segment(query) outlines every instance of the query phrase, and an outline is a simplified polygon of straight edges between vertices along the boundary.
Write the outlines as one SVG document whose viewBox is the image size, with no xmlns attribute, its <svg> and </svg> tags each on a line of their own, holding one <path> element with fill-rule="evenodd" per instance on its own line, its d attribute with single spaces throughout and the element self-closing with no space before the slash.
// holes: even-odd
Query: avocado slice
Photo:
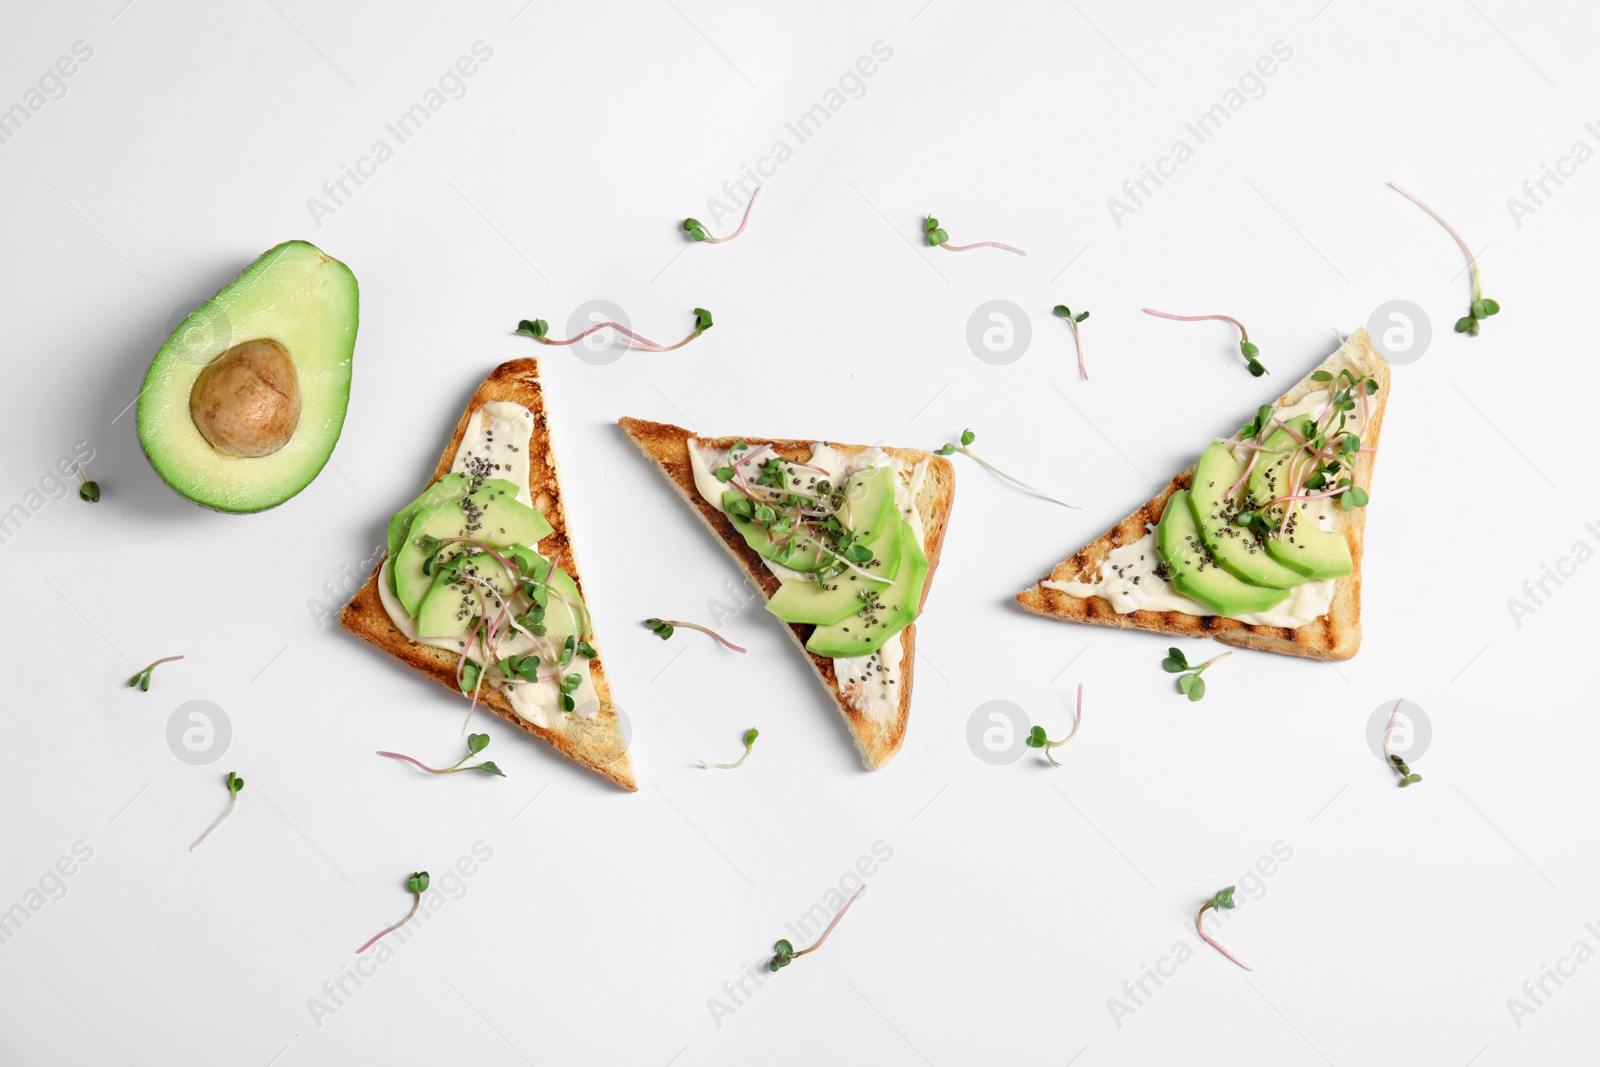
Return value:
<svg viewBox="0 0 1600 1067">
<path fill-rule="evenodd" d="M 1214 442 L 1202 454 L 1197 463 L 1189 496 L 1189 504 L 1207 549 L 1217 564 L 1240 580 L 1256 586 L 1287 589 L 1304 582 L 1304 575 L 1274 560 L 1252 531 L 1232 522 L 1239 509 L 1236 502 L 1227 498 L 1228 489 L 1242 476 L 1243 466 L 1234 459 L 1223 442 Z M 1264 454 L 1261 463 L 1270 455 Z"/>
<path fill-rule="evenodd" d="M 1217 566 L 1204 545 L 1189 502 L 1188 491 L 1178 490 L 1169 497 L 1157 528 L 1157 544 L 1161 555 L 1172 571 L 1171 582 L 1176 590 L 1220 616 L 1264 612 L 1288 598 L 1288 590 L 1250 585 Z"/>
<path fill-rule="evenodd" d="M 887 640 L 917 618 L 928 568 L 928 561 L 910 525 L 902 520 L 897 527 L 901 543 L 902 561 L 894 581 L 878 594 L 874 604 L 829 625 L 816 627 L 806 645 L 807 650 L 817 655 L 833 658 L 857 657 L 876 652 Z"/>
<path fill-rule="evenodd" d="M 1305 513 L 1298 510 L 1290 516 L 1287 531 L 1268 540 L 1266 548 L 1270 556 L 1287 568 L 1297 571 L 1307 579 L 1326 579 L 1347 576 L 1353 572 L 1353 561 L 1346 539 L 1339 532 L 1323 530 L 1312 523 Z"/>
<path fill-rule="evenodd" d="M 859 565 L 862 570 L 884 575 L 882 580 L 872 579 L 847 569 L 834 577 L 816 582 L 787 578 L 768 602 L 767 610 L 783 620 L 793 623 L 832 624 L 859 611 L 862 606 L 862 595 L 880 592 L 888 587 L 902 564 L 904 543 L 898 527 L 905 524 L 891 514 L 891 522 L 883 525 L 877 537 L 865 544 L 873 553 L 872 559 Z"/>
<path fill-rule="evenodd" d="M 387 530 L 388 553 L 391 558 L 397 554 L 415 515 L 424 508 L 431 508 L 466 495 L 470 481 L 465 475 L 451 472 L 430 485 L 416 499 L 390 517 Z"/>
<path fill-rule="evenodd" d="M 177 493 L 202 506 L 226 512 L 252 513 L 279 505 L 305 488 L 327 463 L 340 434 L 348 402 L 359 303 L 357 281 L 348 268 L 305 241 L 293 241 L 272 248 L 181 323 L 153 358 L 140 390 L 137 420 L 140 443 L 155 472 Z"/>
<path fill-rule="evenodd" d="M 488 484 L 468 496 L 421 510 L 414 517 L 405 540 L 390 565 L 395 593 L 409 614 L 416 618 L 423 598 L 432 587 L 435 575 L 425 572 L 426 556 L 416 543 L 423 537 L 439 538 L 472 537 L 496 549 L 536 544 L 551 532 L 551 526 L 539 512 L 518 502 L 504 481 L 497 486 Z M 504 568 L 491 558 L 483 569 L 486 579 L 495 570 L 504 578 Z M 448 546 L 441 554 L 447 558 L 463 551 L 465 546 Z"/>
<path fill-rule="evenodd" d="M 860 610 L 863 596 L 883 590 L 896 578 L 903 557 L 902 540 L 898 527 L 902 525 L 894 499 L 895 473 L 889 467 L 878 467 L 855 474 L 844 484 L 844 503 L 839 510 L 854 543 L 869 549 L 872 557 L 858 564 L 861 571 L 871 572 L 879 581 L 849 569 L 824 581 L 785 580 L 769 602 L 766 609 L 788 622 L 831 625 Z"/>
<path fill-rule="evenodd" d="M 512 545 L 502 553 L 508 557 L 519 556 L 528 566 L 518 573 L 536 583 L 532 600 L 546 609 L 543 617 L 544 635 L 559 651 L 570 634 L 584 640 L 589 634 L 587 610 L 570 575 L 523 545 Z M 418 634 L 422 637 L 458 638 L 466 636 L 483 608 L 481 587 L 463 581 L 452 571 L 441 571 L 434 578 L 416 613 Z M 479 561 L 468 565 L 474 567 L 474 576 L 492 586 L 503 596 L 509 596 L 513 584 L 503 567 L 490 557 L 479 557 Z M 546 585 L 572 602 L 572 609 L 558 597 L 551 597 Z M 498 605 L 489 605 L 491 616 L 498 612 Z M 508 625 L 502 625 L 501 634 L 513 632 Z"/>
<path fill-rule="evenodd" d="M 730 520 L 749 546 L 760 555 L 793 570 L 807 572 L 815 570 L 822 556 L 821 545 L 805 533 L 796 531 L 783 516 L 771 528 L 745 519 L 734 512 L 740 501 L 751 502 L 751 498 L 738 489 L 728 489 L 723 495 L 723 507 Z"/>
<path fill-rule="evenodd" d="M 1353 572 L 1353 560 L 1344 537 L 1339 532 L 1322 530 L 1310 520 L 1304 505 L 1280 503 L 1267 510 L 1275 528 L 1281 524 L 1285 509 L 1289 509 L 1288 525 L 1284 532 L 1274 534 L 1265 541 L 1267 555 L 1275 562 L 1307 579 L 1341 578 Z M 1262 504 L 1288 493 L 1288 460 L 1301 454 L 1300 444 L 1286 428 L 1280 427 L 1265 442 L 1266 448 L 1283 450 L 1283 455 L 1272 457 L 1271 463 L 1259 463 L 1251 475 L 1248 493 L 1251 499 Z M 1296 431 L 1304 438 L 1311 428 L 1308 418 L 1295 427 Z"/>
</svg>

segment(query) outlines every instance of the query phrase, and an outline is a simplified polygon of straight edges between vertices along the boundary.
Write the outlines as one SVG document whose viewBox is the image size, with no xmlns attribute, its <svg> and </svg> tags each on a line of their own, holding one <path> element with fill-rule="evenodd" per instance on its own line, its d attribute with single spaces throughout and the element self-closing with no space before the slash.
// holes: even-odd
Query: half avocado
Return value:
<svg viewBox="0 0 1600 1067">
<path fill-rule="evenodd" d="M 291 241 L 271 249 L 181 323 L 156 354 L 144 380 L 138 400 L 138 430 L 141 446 L 154 469 L 171 488 L 193 502 L 222 512 L 249 513 L 277 506 L 304 489 L 325 466 L 339 437 L 347 408 L 358 319 L 358 286 L 351 270 L 307 242 Z"/>
</svg>

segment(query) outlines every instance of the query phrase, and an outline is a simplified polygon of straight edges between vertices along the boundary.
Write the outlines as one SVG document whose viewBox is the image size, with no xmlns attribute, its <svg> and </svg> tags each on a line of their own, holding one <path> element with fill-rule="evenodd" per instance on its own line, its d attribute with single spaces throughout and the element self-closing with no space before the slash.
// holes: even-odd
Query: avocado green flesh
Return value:
<svg viewBox="0 0 1600 1067">
<path fill-rule="evenodd" d="M 761 556 L 794 570 L 808 572 L 816 569 L 822 554 L 820 545 L 801 532 L 786 529 L 770 530 L 756 523 L 746 521 L 733 513 L 731 507 L 736 501 L 752 499 L 739 490 L 731 489 L 724 493 L 723 506 L 730 520 L 749 546 Z M 774 531 L 780 535 L 774 540 Z"/>
<path fill-rule="evenodd" d="M 387 529 L 388 554 L 392 558 L 397 554 L 416 514 L 424 508 L 431 508 L 466 495 L 466 491 L 469 481 L 465 475 L 451 472 L 433 483 L 414 500 L 391 517 Z M 508 483 L 504 484 L 514 493 L 515 489 Z"/>
<path fill-rule="evenodd" d="M 795 623 L 828 624 L 837 622 L 859 610 L 862 604 L 860 594 L 864 591 L 881 591 L 891 584 L 904 560 L 903 541 L 898 527 L 904 524 L 891 512 L 891 522 L 883 524 L 878 536 L 865 544 L 873 553 L 872 560 L 857 565 L 862 570 L 881 576 L 882 580 L 868 578 L 850 569 L 824 581 L 784 580 L 779 589 L 768 601 L 767 610 L 785 621 Z"/>
<path fill-rule="evenodd" d="M 1311 524 L 1302 512 L 1291 517 L 1288 532 L 1268 540 L 1267 549 L 1272 558 L 1289 569 L 1297 571 L 1307 579 L 1326 579 L 1346 576 L 1353 572 L 1353 561 L 1347 543 L 1342 535 L 1334 531 L 1325 531 Z"/>
<path fill-rule="evenodd" d="M 438 538 L 469 537 L 497 549 L 518 545 L 534 545 L 551 532 L 551 526 L 539 512 L 517 501 L 507 482 L 496 480 L 499 486 L 489 484 L 467 497 L 450 501 L 419 511 L 413 519 L 405 540 L 390 565 L 396 595 L 412 618 L 417 616 L 424 596 L 429 592 L 436 576 L 425 572 L 426 556 L 416 543 L 424 537 Z M 481 578 L 490 579 L 497 572 L 505 580 L 504 567 L 491 557 L 485 557 L 484 563 L 477 565 Z M 469 520 L 463 505 L 469 501 L 477 514 L 478 529 L 469 530 Z M 466 550 L 466 545 L 446 546 L 440 555 L 447 558 Z"/>
<path fill-rule="evenodd" d="M 875 467 L 854 474 L 848 479 L 844 488 L 845 503 L 841 509 L 841 521 L 857 540 L 870 540 L 875 538 L 887 527 L 899 519 L 895 502 L 895 473 L 891 467 Z"/>
<path fill-rule="evenodd" d="M 1314 524 L 1304 504 L 1279 503 L 1266 512 L 1276 526 L 1280 524 L 1286 508 L 1291 508 L 1287 531 L 1273 534 L 1265 543 L 1268 556 L 1283 567 L 1297 573 L 1302 580 L 1344 577 L 1353 572 L 1353 560 L 1344 537 L 1339 532 L 1322 530 Z M 1283 449 L 1282 456 L 1273 456 L 1271 462 L 1259 462 L 1251 476 L 1248 492 L 1251 499 L 1262 504 L 1289 494 L 1288 462 L 1290 457 L 1299 457 L 1300 442 L 1286 429 L 1281 427 L 1264 442 L 1267 449 Z M 1295 429 L 1304 436 L 1308 426 L 1303 423 Z"/>
<path fill-rule="evenodd" d="M 902 521 L 895 527 L 901 540 L 902 559 L 894 581 L 877 595 L 877 607 L 867 618 L 856 612 L 832 624 L 816 627 L 806 645 L 807 650 L 817 655 L 833 658 L 859 657 L 875 652 L 889 639 L 914 620 L 919 609 L 928 569 L 928 561 L 910 525 Z"/>
<path fill-rule="evenodd" d="M 1197 463 L 1189 496 L 1190 507 L 1207 548 L 1218 565 L 1238 579 L 1256 586 L 1287 589 L 1306 581 L 1302 574 L 1275 561 L 1251 531 L 1232 522 L 1238 506 L 1227 499 L 1228 490 L 1239 480 L 1244 468 L 1229 453 L 1225 444 L 1215 441 L 1202 454 Z"/>
<path fill-rule="evenodd" d="M 358 286 L 351 270 L 304 241 L 291 241 L 267 252 L 186 319 L 165 342 L 152 361 L 140 391 L 137 418 L 140 443 L 153 468 L 170 487 L 193 502 L 220 511 L 246 513 L 269 509 L 293 497 L 313 480 L 327 462 L 340 435 L 347 408 L 359 314 Z M 203 367 L 237 344 L 262 337 L 275 340 L 287 350 L 295 366 L 301 393 L 301 415 L 293 435 L 283 449 L 266 456 L 242 458 L 217 450 L 200 434 L 190 415 L 190 392 Z"/>
<path fill-rule="evenodd" d="M 1157 543 L 1160 553 L 1172 571 L 1171 582 L 1177 591 L 1219 615 L 1253 614 L 1268 610 L 1288 598 L 1289 590 L 1252 586 L 1217 566 L 1205 548 L 1186 491 L 1178 490 L 1169 498 L 1157 528 Z"/>
<path fill-rule="evenodd" d="M 861 609 L 863 592 L 877 592 L 887 587 L 897 575 L 903 556 L 901 526 L 894 499 L 894 471 L 884 467 L 854 475 L 845 485 L 846 504 L 840 511 L 854 540 L 873 552 L 870 559 L 856 566 L 876 577 L 872 579 L 850 569 L 824 581 L 785 580 L 768 603 L 767 610 L 788 622 L 826 625 L 837 622 Z M 860 519 L 859 530 L 853 519 Z"/>
<path fill-rule="evenodd" d="M 465 636 L 479 617 L 485 605 L 480 598 L 484 591 L 479 587 L 463 581 L 451 573 L 441 573 L 435 577 L 416 614 L 418 635 L 425 638 L 457 638 Z M 565 571 L 558 567 L 551 570 L 549 562 L 526 550 L 534 561 L 528 575 L 536 582 L 546 583 L 560 595 L 553 597 L 543 589 L 534 599 L 546 607 L 543 623 L 546 627 L 545 638 L 560 650 L 569 635 L 584 636 L 586 615 L 574 581 Z M 502 567 L 490 557 L 482 557 L 483 562 L 476 564 L 476 577 L 491 584 L 501 596 L 510 596 L 512 583 Z M 508 640 L 517 631 L 507 622 L 502 622 L 498 633 Z M 491 618 L 498 614 L 501 605 L 491 601 L 486 604 Z M 577 607 L 570 606 L 560 598 L 565 597 Z"/>
</svg>

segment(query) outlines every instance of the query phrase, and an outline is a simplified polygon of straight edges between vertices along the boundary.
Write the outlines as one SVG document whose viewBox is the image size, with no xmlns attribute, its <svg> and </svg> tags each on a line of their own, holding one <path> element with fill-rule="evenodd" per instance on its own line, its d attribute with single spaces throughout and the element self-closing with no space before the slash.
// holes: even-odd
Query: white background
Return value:
<svg viewBox="0 0 1600 1067">
<path fill-rule="evenodd" d="M 1595 18 L 1577 4 L 1252 2 L 1217 15 L 1190 4 L 718 4 L 706 0 L 429 4 L 105 2 L 7 6 L 0 32 L 0 108 L 18 102 L 77 40 L 94 54 L 0 151 L 6 339 L 1 510 L 26 496 L 78 440 L 92 443 L 102 503 L 48 502 L 0 550 L 7 599 L 0 909 L 19 903 L 79 840 L 94 854 L 0 949 L 0 1060 L 8 1064 L 328 1064 L 461 1056 L 482 1064 L 982 1063 L 1567 1064 L 1595 1045 L 1600 964 L 1561 959 L 1600 950 L 1592 700 L 1586 689 L 1597 566 L 1586 562 L 1517 624 L 1506 603 L 1581 540 L 1600 548 L 1600 509 L 1586 493 L 1593 256 L 1600 165 L 1581 169 L 1518 226 L 1505 201 L 1593 132 Z M 369 557 L 388 514 L 418 490 L 472 389 L 497 362 L 536 353 L 514 324 L 541 315 L 561 334 L 573 309 L 595 297 L 616 301 L 647 336 L 675 340 L 705 305 L 718 325 L 684 351 L 599 365 L 541 348 L 569 512 L 615 695 L 632 719 L 640 793 L 628 796 L 495 721 L 490 752 L 510 777 L 428 778 L 372 754 L 384 747 L 447 763 L 459 753 L 461 702 L 317 619 L 312 609 Z M 1140 501 L 1394 298 L 1426 308 L 1434 341 L 1420 360 L 1397 368 L 1369 518 L 1361 654 L 1337 666 L 1241 652 L 1212 670 L 1204 703 L 1184 702 L 1158 664 L 1169 641 L 1027 617 L 1010 598 Z M 955 516 L 919 632 L 915 707 L 903 753 L 881 774 L 863 772 L 831 706 L 771 619 L 755 607 L 724 624 L 745 658 L 686 633 L 663 645 L 637 622 L 649 614 L 706 619 L 736 571 L 613 425 L 625 413 L 731 432 L 935 447 L 970 425 L 981 455 L 1083 505 L 1073 513 L 1011 490 L 959 456 Z M 258 516 L 213 515 L 168 492 L 141 457 L 128 404 L 173 320 L 271 245 L 298 236 L 347 261 L 361 281 L 362 311 L 350 413 L 331 466 L 297 499 Z M 481 840 L 494 854 L 396 955 L 329 1016 L 310 1010 L 362 940 L 404 912 L 409 871 L 443 872 Z M 894 851 L 833 939 L 715 1019 L 730 983 L 879 840 Z M 307 205 L 480 40 L 493 57 L 336 212 L 315 223 Z M 1036 752 L 1000 768 L 974 757 L 965 727 L 984 700 L 1011 700 L 1057 737 L 1081 681 L 1087 722 L 1054 770 Z M 687 246 L 676 226 L 783 138 L 793 147 L 735 244 Z M 1434 739 L 1404 792 L 1364 740 L 1373 710 L 1403 696 L 1427 711 Z M 1449 332 L 1468 300 L 1461 255 L 1441 229 L 1383 184 L 1392 178 L 1429 200 L 1483 251 L 1486 291 L 1506 309 L 1476 340 Z M 234 739 L 218 763 L 194 768 L 168 751 L 166 719 L 191 698 L 225 708 Z M 1009 366 L 981 363 L 965 341 L 972 310 L 998 297 L 1027 309 L 1033 344 Z M 806 145 L 784 130 L 880 40 L 894 52 Z M 1280 40 L 1294 53 L 1206 145 L 1184 131 Z M 1196 153 L 1119 228 L 1106 202 L 1182 136 Z M 1144 305 L 1242 316 L 1274 377 L 1246 376 L 1226 327 L 1155 321 Z M 1223 939 L 1255 972 L 1192 946 L 1195 907 L 1232 882 L 1242 887 Z M 931 210 L 957 241 L 1003 240 L 1030 255 L 919 248 L 919 218 Z M 1085 309 L 1090 382 L 1078 381 L 1058 301 Z M 186 846 L 224 804 L 228 769 L 248 780 L 236 814 L 194 854 Z M 1185 963 L 1137 1003 L 1123 990 L 1183 941 Z M 742 770 L 701 772 L 754 724 L 763 736 Z M 1247 896 L 1241 879 L 1279 841 L 1293 854 Z M 177 652 L 146 695 L 121 687 L 132 668 Z M 1574 975 L 1535 1004 L 1522 987 L 1558 964 Z"/>
</svg>

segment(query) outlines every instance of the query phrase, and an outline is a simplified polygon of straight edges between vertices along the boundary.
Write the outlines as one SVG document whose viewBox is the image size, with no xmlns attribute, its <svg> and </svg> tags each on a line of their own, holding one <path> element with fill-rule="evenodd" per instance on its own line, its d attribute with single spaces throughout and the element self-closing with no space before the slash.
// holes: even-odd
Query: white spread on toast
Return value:
<svg viewBox="0 0 1600 1067">
<path fill-rule="evenodd" d="M 499 466 L 493 475 L 511 482 L 518 488 L 517 501 L 532 507 L 528 446 L 534 422 L 532 413 L 524 405 L 501 401 L 486 403 L 474 413 L 456 453 L 452 472 L 470 475 L 467 466 L 475 457 Z M 575 656 L 559 673 L 580 675 L 582 682 L 571 694 L 578 710 L 572 713 L 560 712 L 558 683 L 550 681 L 506 683 L 495 677 L 485 677 L 484 686 L 497 685 L 520 717 L 544 729 L 559 728 L 568 715 L 592 715 L 600 708 L 587 657 Z M 377 582 L 380 598 L 392 622 L 409 640 L 459 655 L 465 646 L 460 638 L 419 638 L 416 624 L 393 592 L 389 574 L 390 560 L 386 558 Z M 496 641 L 498 656 L 539 654 L 543 662 L 551 662 L 548 645 L 531 636 L 512 630 L 509 636 Z M 520 593 L 512 597 L 515 612 L 525 611 L 530 603 Z M 552 596 L 549 611 L 561 610 L 565 604 Z"/>
<path fill-rule="evenodd" d="M 1082 598 L 1098 596 L 1108 600 L 1120 615 L 1142 610 L 1204 616 L 1216 614 L 1179 592 L 1155 572 L 1160 561 L 1154 528 L 1149 528 L 1143 537 L 1112 550 L 1101 564 L 1099 576 L 1091 581 L 1041 581 L 1042 586 Z M 1224 616 L 1247 624 L 1293 629 L 1309 624 L 1327 614 L 1341 579 L 1308 580 L 1291 588 L 1289 598 L 1266 612 Z M 1301 416 L 1318 416 L 1331 399 L 1329 390 L 1315 390 L 1297 402 L 1276 409 L 1276 418 L 1286 422 Z M 1304 514 L 1324 530 L 1335 530 L 1338 508 L 1331 497 L 1316 501 Z M 1359 433 L 1362 423 L 1360 407 L 1350 414 L 1350 430 Z M 1234 448 L 1234 455 L 1241 463 L 1249 461 L 1249 450 Z"/>
<path fill-rule="evenodd" d="M 847 703 L 878 721 L 891 721 L 898 711 L 904 679 L 903 667 L 904 651 L 902 631 L 894 634 L 874 654 L 832 660 L 837 684 Z M 919 542 L 925 541 L 921 514 L 915 503 L 926 476 L 928 461 L 924 459 L 914 464 L 895 458 L 877 447 L 868 448 L 850 460 L 826 443 L 815 442 L 807 465 L 827 471 L 827 476 L 837 484 L 844 476 L 883 465 L 895 469 L 895 504 Z M 723 512 L 722 497 L 727 487 L 717 480 L 713 471 L 729 463 L 727 450 L 701 444 L 696 438 L 688 438 L 687 443 L 695 485 L 702 497 L 716 509 Z M 781 579 L 811 580 L 806 575 L 762 557 L 766 569 Z M 749 462 L 758 462 L 771 446 L 757 446 Z"/>
</svg>

